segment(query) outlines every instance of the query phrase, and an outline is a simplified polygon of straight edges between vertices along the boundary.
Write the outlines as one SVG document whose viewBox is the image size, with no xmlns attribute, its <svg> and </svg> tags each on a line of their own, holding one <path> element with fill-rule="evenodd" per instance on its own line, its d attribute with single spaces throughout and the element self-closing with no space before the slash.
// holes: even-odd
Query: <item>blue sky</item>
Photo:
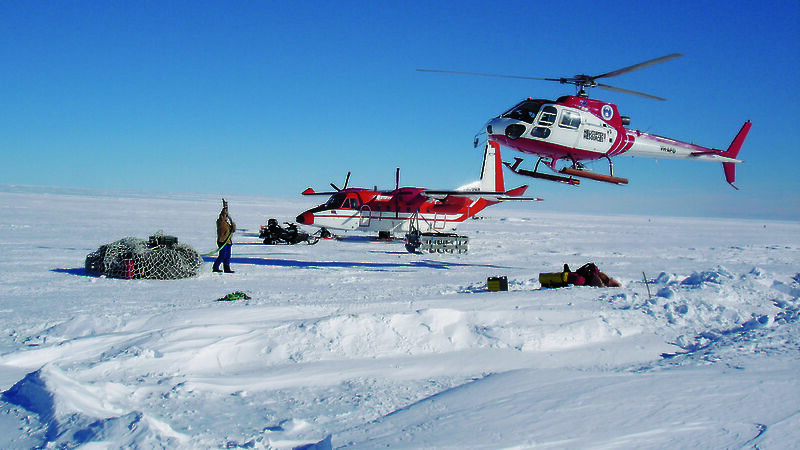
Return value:
<svg viewBox="0 0 800 450">
<path fill-rule="evenodd" d="M 725 183 L 720 164 L 623 157 L 615 159 L 615 174 L 632 180 L 624 187 L 586 181 L 578 188 L 506 174 L 507 185 L 531 184 L 529 192 L 547 200 L 527 207 L 557 211 L 800 219 L 800 183 L 796 174 L 800 120 L 796 80 L 800 71 L 800 2 L 474 2 L 283 2 L 32 1 L 3 3 L 0 7 L 0 147 L 4 156 L 0 184 L 298 197 L 303 188 L 342 182 L 347 171 L 352 171 L 351 185 L 393 187 L 395 166 L 401 168 L 401 184 L 444 189 L 458 186 L 478 177 L 482 153 L 472 147 L 473 136 L 491 118 L 525 97 L 554 98 L 575 91 L 558 83 L 420 73 L 417 67 L 544 77 L 603 73 L 674 52 L 684 53 L 682 58 L 608 80 L 609 84 L 666 97 L 665 103 L 596 89 L 590 95 L 617 104 L 622 114 L 632 116 L 632 128 L 713 147 L 726 148 L 746 119 L 754 124 L 741 153 L 736 192 Z"/>
</svg>

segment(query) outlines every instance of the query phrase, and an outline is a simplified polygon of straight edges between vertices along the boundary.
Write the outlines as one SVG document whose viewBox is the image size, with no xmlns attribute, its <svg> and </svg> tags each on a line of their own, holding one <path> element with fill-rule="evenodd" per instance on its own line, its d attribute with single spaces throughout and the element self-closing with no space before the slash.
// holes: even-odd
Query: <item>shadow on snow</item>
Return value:
<svg viewBox="0 0 800 450">
<path fill-rule="evenodd" d="M 394 263 L 395 262 L 365 262 L 343 261 L 305 261 L 286 259 L 263 258 L 251 257 L 234 257 L 230 260 L 232 264 L 243 264 L 282 267 L 311 268 L 363 268 L 382 269 L 405 268 L 417 268 L 448 269 L 452 267 L 476 267 L 499 268 L 505 268 L 507 267 L 492 265 L 455 263 L 449 262 L 424 260 Z M 215 261 L 215 257 L 204 257 L 204 261 L 212 263 Z"/>
<path fill-rule="evenodd" d="M 58 268 L 50 270 L 53 272 L 60 273 L 64 273 L 72 275 L 88 277 L 99 278 L 100 276 L 96 274 L 91 273 L 84 268 Z"/>
</svg>

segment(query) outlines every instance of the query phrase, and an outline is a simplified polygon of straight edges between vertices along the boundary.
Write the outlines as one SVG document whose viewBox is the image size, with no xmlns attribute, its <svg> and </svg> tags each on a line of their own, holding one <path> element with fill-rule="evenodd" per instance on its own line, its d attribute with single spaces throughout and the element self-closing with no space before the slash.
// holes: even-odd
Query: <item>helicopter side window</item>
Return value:
<svg viewBox="0 0 800 450">
<path fill-rule="evenodd" d="M 545 139 L 549 136 L 551 131 L 550 128 L 544 127 L 536 127 L 531 131 L 531 135 L 534 137 Z"/>
<path fill-rule="evenodd" d="M 553 125 L 555 122 L 557 114 L 557 109 L 553 106 L 548 105 L 542 108 L 542 112 L 540 117 L 538 121 L 538 125 L 547 127 Z"/>
<path fill-rule="evenodd" d="M 559 126 L 563 128 L 576 129 L 580 126 L 581 118 L 580 114 L 574 111 L 564 110 L 562 113 L 560 123 L 559 121 Z"/>
</svg>

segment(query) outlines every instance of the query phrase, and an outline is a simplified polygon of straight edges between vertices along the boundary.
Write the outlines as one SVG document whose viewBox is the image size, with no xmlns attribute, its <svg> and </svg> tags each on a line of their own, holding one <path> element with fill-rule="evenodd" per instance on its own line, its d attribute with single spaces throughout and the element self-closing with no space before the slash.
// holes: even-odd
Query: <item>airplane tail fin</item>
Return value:
<svg viewBox="0 0 800 450">
<path fill-rule="evenodd" d="M 507 200 L 531 200 L 540 201 L 540 198 L 528 197 L 522 197 L 529 186 L 525 185 L 506 191 L 503 173 L 503 163 L 501 159 L 500 147 L 497 142 L 489 140 L 486 145 L 482 170 L 480 180 L 468 184 L 459 188 L 455 191 L 426 191 L 427 194 L 432 195 L 436 194 L 441 195 L 457 193 L 461 194 L 468 193 L 483 200 L 491 203 L 495 203 Z"/>
<path fill-rule="evenodd" d="M 748 120 L 742 127 L 727 150 L 719 153 L 722 156 L 734 159 L 736 158 L 747 135 L 751 127 L 752 123 Z M 735 182 L 735 162 L 724 162 L 722 163 L 727 183 L 728 182 L 733 188 L 738 189 L 733 183 Z"/>
<path fill-rule="evenodd" d="M 504 192 L 505 188 L 500 150 L 500 145 L 496 142 L 491 140 L 487 140 L 485 151 L 483 164 L 480 181 L 480 190 L 485 191 Z"/>
</svg>

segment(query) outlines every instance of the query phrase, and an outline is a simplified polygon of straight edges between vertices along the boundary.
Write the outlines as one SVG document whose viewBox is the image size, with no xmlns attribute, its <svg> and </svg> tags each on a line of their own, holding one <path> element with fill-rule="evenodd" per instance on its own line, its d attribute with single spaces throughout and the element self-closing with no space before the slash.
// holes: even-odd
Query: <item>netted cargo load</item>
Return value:
<svg viewBox="0 0 800 450">
<path fill-rule="evenodd" d="M 197 276 L 203 263 L 201 256 L 191 246 L 184 244 L 179 244 L 177 238 L 160 234 L 155 234 L 147 241 L 133 237 L 126 237 L 112 243 L 103 245 L 93 252 L 88 254 L 85 261 L 85 267 L 88 273 L 116 278 L 131 279 L 177 279 Z"/>
<path fill-rule="evenodd" d="M 411 253 L 441 253 L 460 254 L 468 252 L 468 247 L 469 237 L 452 233 L 446 233 L 432 232 L 420 233 L 417 231 L 412 231 L 407 234 L 405 248 Z"/>
</svg>

